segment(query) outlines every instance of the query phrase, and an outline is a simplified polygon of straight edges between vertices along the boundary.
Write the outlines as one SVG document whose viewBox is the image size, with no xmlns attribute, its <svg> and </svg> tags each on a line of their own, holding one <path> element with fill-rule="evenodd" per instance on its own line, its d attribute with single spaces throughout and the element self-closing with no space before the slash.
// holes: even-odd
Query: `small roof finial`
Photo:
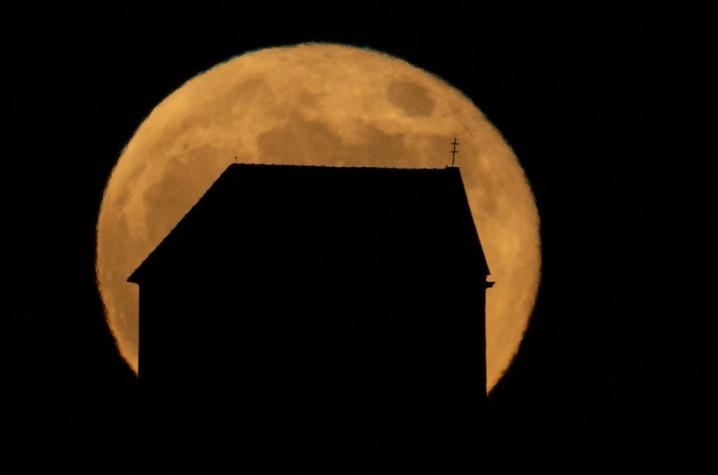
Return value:
<svg viewBox="0 0 718 475">
<path fill-rule="evenodd" d="M 453 142 L 451 142 L 452 146 L 452 148 L 451 152 L 452 156 L 451 167 L 454 167 L 455 161 L 455 156 L 458 152 L 457 148 L 456 148 L 459 144 L 456 137 L 455 136 Z"/>
</svg>

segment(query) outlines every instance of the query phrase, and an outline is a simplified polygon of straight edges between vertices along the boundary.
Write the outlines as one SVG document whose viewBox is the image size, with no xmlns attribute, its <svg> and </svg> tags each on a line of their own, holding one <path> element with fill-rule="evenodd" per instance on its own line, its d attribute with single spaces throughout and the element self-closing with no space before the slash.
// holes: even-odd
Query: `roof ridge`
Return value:
<svg viewBox="0 0 718 475">
<path fill-rule="evenodd" d="M 301 168 L 323 168 L 327 169 L 368 170 L 391 170 L 414 171 L 431 171 L 455 169 L 459 169 L 459 167 L 437 167 L 433 168 L 427 167 L 401 167 L 379 166 L 351 166 L 324 164 L 295 164 L 273 163 L 232 162 L 227 169 L 235 167 L 247 167 L 268 168 L 272 167 Z"/>
</svg>

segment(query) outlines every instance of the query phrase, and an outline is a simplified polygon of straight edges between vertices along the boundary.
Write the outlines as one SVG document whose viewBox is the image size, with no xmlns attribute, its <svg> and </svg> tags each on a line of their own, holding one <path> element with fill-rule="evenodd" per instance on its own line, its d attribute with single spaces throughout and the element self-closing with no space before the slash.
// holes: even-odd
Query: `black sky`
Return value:
<svg viewBox="0 0 718 475">
<path fill-rule="evenodd" d="M 399 57 L 441 76 L 469 96 L 508 139 L 524 167 L 540 209 L 544 269 L 534 317 L 513 367 L 490 397 L 490 419 L 502 436 L 515 429 L 533 434 L 555 433 L 556 441 L 592 437 L 628 442 L 635 434 L 672 445 L 715 426 L 715 339 L 710 329 L 716 311 L 703 298 L 712 294 L 716 268 L 715 193 L 716 166 L 714 80 L 707 71 L 716 61 L 714 26 L 717 15 L 709 8 L 659 9 L 651 7 L 577 11 L 556 7 L 390 7 L 381 2 L 356 5 L 271 7 L 251 9 L 202 7 L 32 11 L 3 7 L 4 126 L 2 188 L 3 298 L 0 302 L 0 396 L 7 412 L 0 429 L 23 445 L 52 435 L 123 439 L 132 435 L 136 400 L 134 378 L 120 358 L 105 324 L 94 278 L 95 225 L 104 185 L 121 150 L 150 109 L 189 78 L 221 61 L 251 49 L 309 41 L 330 41 L 370 47 Z"/>
</svg>

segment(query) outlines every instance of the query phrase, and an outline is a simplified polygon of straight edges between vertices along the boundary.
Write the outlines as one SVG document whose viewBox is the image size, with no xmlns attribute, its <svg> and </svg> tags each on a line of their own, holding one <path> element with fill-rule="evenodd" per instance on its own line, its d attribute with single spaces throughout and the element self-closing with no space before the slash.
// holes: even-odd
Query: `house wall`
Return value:
<svg viewBox="0 0 718 475">
<path fill-rule="evenodd" d="M 161 284 L 143 283 L 140 294 L 140 377 L 146 418 L 157 437 L 176 437 L 185 441 L 201 433 L 206 442 L 221 433 L 231 433 L 235 448 L 248 455 L 247 465 L 269 458 L 276 461 L 304 460 L 306 464 L 328 463 L 327 452 L 339 463 L 372 464 L 379 460 L 425 459 L 422 464 L 467 454 L 480 445 L 485 404 L 484 283 L 478 279 L 459 278 L 443 287 L 421 278 L 399 282 L 376 276 L 308 276 L 303 281 L 253 280 L 234 278 L 163 279 Z"/>
</svg>

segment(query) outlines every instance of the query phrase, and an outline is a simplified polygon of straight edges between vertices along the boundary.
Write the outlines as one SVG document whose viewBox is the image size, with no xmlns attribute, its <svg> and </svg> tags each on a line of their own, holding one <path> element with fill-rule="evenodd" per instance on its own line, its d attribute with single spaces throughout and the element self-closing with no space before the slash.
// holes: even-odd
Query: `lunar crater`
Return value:
<svg viewBox="0 0 718 475">
<path fill-rule="evenodd" d="M 413 116 L 430 116 L 434 109 L 435 104 L 428 90 L 413 81 L 406 80 L 392 81 L 387 89 L 387 97 L 390 102 L 400 108 L 406 115 Z"/>
</svg>

